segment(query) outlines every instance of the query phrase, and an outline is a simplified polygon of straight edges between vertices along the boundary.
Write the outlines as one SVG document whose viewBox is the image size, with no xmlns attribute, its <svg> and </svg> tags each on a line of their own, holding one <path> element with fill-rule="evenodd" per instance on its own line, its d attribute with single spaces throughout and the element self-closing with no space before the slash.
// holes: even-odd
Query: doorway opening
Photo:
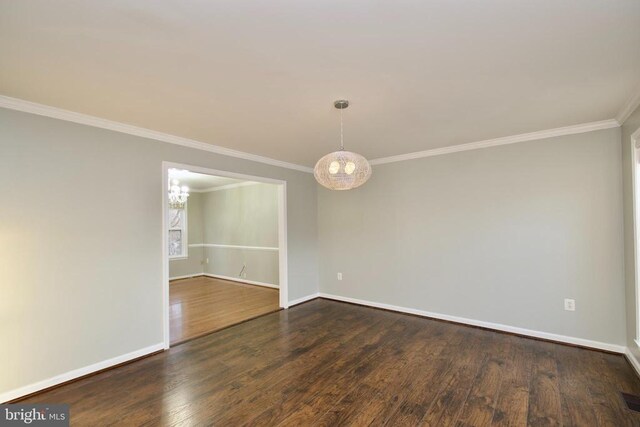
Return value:
<svg viewBox="0 0 640 427">
<path fill-rule="evenodd" d="M 283 308 L 287 308 L 286 182 L 278 180 L 167 162 L 163 162 L 163 297 L 164 307 L 163 324 L 165 348 Z"/>
</svg>

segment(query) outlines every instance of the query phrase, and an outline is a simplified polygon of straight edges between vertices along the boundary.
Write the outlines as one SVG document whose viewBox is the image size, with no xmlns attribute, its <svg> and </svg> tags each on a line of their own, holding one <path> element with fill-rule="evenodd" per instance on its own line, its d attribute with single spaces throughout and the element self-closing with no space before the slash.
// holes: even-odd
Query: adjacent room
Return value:
<svg viewBox="0 0 640 427">
<path fill-rule="evenodd" d="M 210 175 L 169 168 L 167 215 L 170 305 L 169 310 L 171 344 L 183 342 L 279 309 L 279 250 L 278 187 L 273 184 Z"/>
<path fill-rule="evenodd" d="M 405 1 L 194 1 L 0 0 L 0 171 L 4 200 L 0 219 L 0 425 L 153 426 L 640 426 L 640 0 Z"/>
</svg>

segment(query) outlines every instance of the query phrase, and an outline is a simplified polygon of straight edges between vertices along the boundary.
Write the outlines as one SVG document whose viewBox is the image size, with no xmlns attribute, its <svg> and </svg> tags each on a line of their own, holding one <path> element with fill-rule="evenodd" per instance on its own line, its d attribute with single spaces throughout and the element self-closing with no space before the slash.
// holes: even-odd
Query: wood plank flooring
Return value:
<svg viewBox="0 0 640 427">
<path fill-rule="evenodd" d="M 170 341 L 171 345 L 206 334 L 279 309 L 279 293 L 277 289 L 243 284 L 204 276 L 179 280 L 170 282 Z"/>
<path fill-rule="evenodd" d="M 72 425 L 194 425 L 337 426 L 341 425 L 438 426 L 640 426 L 640 415 L 626 409 L 619 391 L 640 394 L 640 382 L 623 356 L 572 347 L 438 321 L 325 300 L 315 300 L 305 304 L 264 316 L 179 345 L 166 352 L 67 385 L 28 399 L 32 402 L 70 403 Z"/>
</svg>

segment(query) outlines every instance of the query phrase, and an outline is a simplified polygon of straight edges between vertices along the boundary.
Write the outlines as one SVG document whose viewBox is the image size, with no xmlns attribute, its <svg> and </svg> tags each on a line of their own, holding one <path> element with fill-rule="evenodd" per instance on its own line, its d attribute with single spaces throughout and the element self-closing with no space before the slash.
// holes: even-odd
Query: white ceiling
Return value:
<svg viewBox="0 0 640 427">
<path fill-rule="evenodd" d="M 241 180 L 230 178 L 197 173 L 186 170 L 181 170 L 173 169 L 169 171 L 169 177 L 174 178 L 179 180 L 179 185 L 183 186 L 184 185 L 188 186 L 191 191 L 198 191 L 211 189 L 229 185 L 253 182 L 249 181 Z"/>
<path fill-rule="evenodd" d="M 345 113 L 345 147 L 373 159 L 469 142 L 613 118 L 640 85 L 640 0 L 624 0 L 346 1 L 174 1 L 134 2 L 129 0 L 101 1 L 0 0 L 0 94 L 11 96 L 311 167 L 320 156 L 336 148 L 338 141 L 338 115 L 331 102 L 346 97 L 353 103 Z"/>
</svg>

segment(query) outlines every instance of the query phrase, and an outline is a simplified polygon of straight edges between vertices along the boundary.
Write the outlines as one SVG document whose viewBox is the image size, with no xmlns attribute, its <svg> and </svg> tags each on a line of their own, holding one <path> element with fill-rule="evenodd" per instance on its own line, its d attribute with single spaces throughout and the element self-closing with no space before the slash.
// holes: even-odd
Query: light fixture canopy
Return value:
<svg viewBox="0 0 640 427">
<path fill-rule="evenodd" d="M 356 153 L 344 150 L 343 135 L 343 131 L 342 110 L 347 108 L 350 103 L 346 100 L 338 100 L 334 102 L 334 107 L 340 110 L 340 119 L 341 141 L 340 150 L 328 154 L 322 157 L 316 164 L 314 168 L 314 176 L 318 183 L 331 190 L 348 190 L 356 188 L 362 185 L 368 180 L 371 175 L 372 171 L 371 167 L 367 160 L 361 155 Z"/>
</svg>

